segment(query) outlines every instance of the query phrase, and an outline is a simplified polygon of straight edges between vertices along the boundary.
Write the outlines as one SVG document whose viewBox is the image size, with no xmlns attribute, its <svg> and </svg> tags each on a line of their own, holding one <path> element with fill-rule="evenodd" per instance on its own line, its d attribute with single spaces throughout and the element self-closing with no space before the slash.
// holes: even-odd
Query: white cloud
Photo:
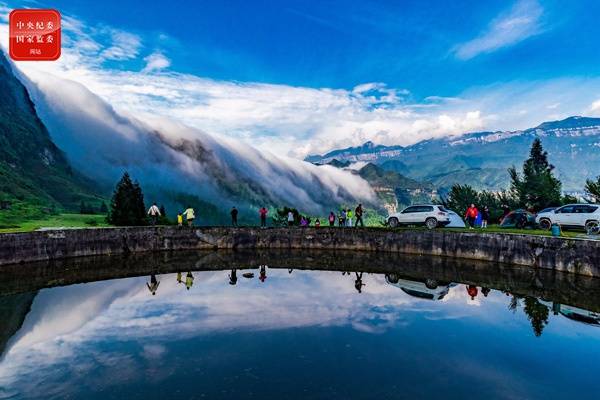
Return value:
<svg viewBox="0 0 600 400">
<path fill-rule="evenodd" d="M 590 109 L 591 112 L 596 114 L 600 114 L 600 99 L 598 99 L 591 104 Z"/>
<path fill-rule="evenodd" d="M 506 47 L 516 44 L 534 35 L 539 34 L 542 30 L 541 18 L 543 14 L 543 9 L 537 0 L 518 0 L 508 12 L 502 14 L 492 21 L 485 31 L 475 38 L 464 43 L 458 45 L 452 50 L 457 58 L 465 60 L 470 59 L 484 53 L 488 53 Z"/>
<path fill-rule="evenodd" d="M 171 60 L 159 52 L 154 52 L 143 59 L 146 61 L 146 65 L 141 72 L 147 73 L 148 72 L 160 70 L 167 68 L 171 65 Z"/>
<path fill-rule="evenodd" d="M 142 44 L 141 38 L 137 35 L 127 32 L 112 28 L 106 28 L 107 31 L 111 38 L 111 45 L 100 53 L 100 57 L 106 60 L 124 60 L 133 59 L 137 57 Z"/>
</svg>

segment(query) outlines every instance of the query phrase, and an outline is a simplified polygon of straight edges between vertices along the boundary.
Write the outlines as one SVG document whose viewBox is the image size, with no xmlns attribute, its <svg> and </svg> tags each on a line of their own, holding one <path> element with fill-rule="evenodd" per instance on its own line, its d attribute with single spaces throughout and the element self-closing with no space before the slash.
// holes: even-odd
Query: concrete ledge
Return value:
<svg viewBox="0 0 600 400">
<path fill-rule="evenodd" d="M 184 228 L 174 227 L 131 227 L 44 231 L 0 235 L 0 265 L 45 261 L 84 256 L 119 255 L 142 252 L 171 250 L 260 249 L 302 249 L 353 250 L 387 252 L 448 257 L 534 267 L 591 276 L 600 276 L 600 241 L 595 241 L 526 235 L 486 233 L 466 233 L 441 230 L 428 231 L 420 230 L 391 230 L 376 228 L 355 229 L 347 228 L 240 228 L 218 227 Z"/>
</svg>

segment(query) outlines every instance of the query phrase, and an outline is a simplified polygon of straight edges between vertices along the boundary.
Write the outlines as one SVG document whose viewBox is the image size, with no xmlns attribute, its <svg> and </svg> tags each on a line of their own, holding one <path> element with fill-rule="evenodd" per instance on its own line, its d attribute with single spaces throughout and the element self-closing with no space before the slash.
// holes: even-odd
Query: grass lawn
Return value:
<svg viewBox="0 0 600 400">
<path fill-rule="evenodd" d="M 18 227 L 15 227 L 0 229 L 0 233 L 21 232 L 27 232 L 49 227 L 56 228 L 62 227 L 69 228 L 100 227 L 109 226 L 105 220 L 105 215 L 91 214 L 60 214 L 47 217 L 43 219 L 29 220 L 18 223 Z"/>
</svg>

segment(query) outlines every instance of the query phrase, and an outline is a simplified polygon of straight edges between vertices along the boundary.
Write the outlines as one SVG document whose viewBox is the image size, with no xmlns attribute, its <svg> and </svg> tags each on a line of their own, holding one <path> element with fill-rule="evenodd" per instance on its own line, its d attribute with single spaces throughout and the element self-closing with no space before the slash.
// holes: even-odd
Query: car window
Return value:
<svg viewBox="0 0 600 400">
<path fill-rule="evenodd" d="M 578 205 L 580 206 L 575 206 L 575 212 L 578 213 L 593 213 L 599 207 L 588 205 Z"/>
<path fill-rule="evenodd" d="M 433 207 L 431 206 L 419 206 L 417 212 L 431 212 L 433 211 Z"/>
<path fill-rule="evenodd" d="M 438 209 L 443 212 L 448 212 L 448 210 L 443 206 L 438 206 Z"/>
<path fill-rule="evenodd" d="M 555 212 L 559 213 L 573 213 L 574 211 L 574 207 L 572 206 L 566 206 L 562 208 L 561 208 Z"/>
<path fill-rule="evenodd" d="M 402 214 L 413 213 L 418 212 L 418 207 L 414 206 L 406 208 L 403 212 L 402 210 Z"/>
</svg>

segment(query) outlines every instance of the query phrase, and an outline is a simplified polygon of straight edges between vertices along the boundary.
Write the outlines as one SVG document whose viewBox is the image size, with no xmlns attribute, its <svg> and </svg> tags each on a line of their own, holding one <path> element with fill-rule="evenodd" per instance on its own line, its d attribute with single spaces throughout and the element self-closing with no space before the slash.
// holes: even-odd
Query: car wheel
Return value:
<svg viewBox="0 0 600 400">
<path fill-rule="evenodd" d="M 542 230 L 550 230 L 552 225 L 550 220 L 548 219 L 542 219 L 541 221 L 540 219 L 539 225 Z"/>
<path fill-rule="evenodd" d="M 387 274 L 386 277 L 389 283 L 393 283 L 394 284 L 398 283 L 399 279 L 399 277 L 397 274 L 391 273 L 393 274 Z"/>
<path fill-rule="evenodd" d="M 599 234 L 600 232 L 600 222 L 598 221 L 587 221 L 585 225 L 586 232 L 589 234 Z"/>
<path fill-rule="evenodd" d="M 395 217 L 391 217 L 393 218 L 389 218 L 388 223 L 391 228 L 395 228 L 398 227 L 399 223 L 398 219 Z"/>
<path fill-rule="evenodd" d="M 426 227 L 431 230 L 432 229 L 436 228 L 438 225 L 438 221 L 434 218 L 427 218 L 425 222 Z"/>
<path fill-rule="evenodd" d="M 438 287 L 438 283 L 437 280 L 428 278 L 425 282 L 425 286 L 429 289 L 435 289 Z"/>
</svg>

